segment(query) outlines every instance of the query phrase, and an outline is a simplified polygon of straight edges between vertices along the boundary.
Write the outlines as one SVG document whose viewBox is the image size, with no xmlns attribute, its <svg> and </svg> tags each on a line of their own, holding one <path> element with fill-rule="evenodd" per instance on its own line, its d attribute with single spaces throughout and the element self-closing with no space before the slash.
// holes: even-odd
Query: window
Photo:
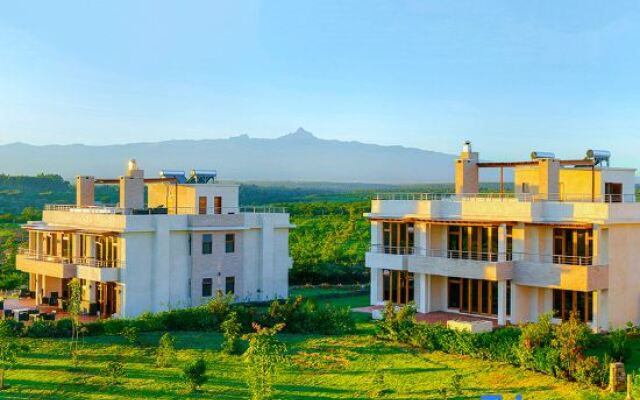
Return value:
<svg viewBox="0 0 640 400">
<path fill-rule="evenodd" d="M 198 213 L 201 214 L 206 214 L 207 212 L 207 200 L 206 196 L 200 196 L 198 200 Z"/>
<path fill-rule="evenodd" d="M 230 294 L 235 294 L 235 277 L 233 276 L 229 277 L 226 277 L 225 282 L 225 293 L 227 294 L 232 293 Z"/>
<path fill-rule="evenodd" d="M 234 253 L 235 251 L 235 235 L 233 234 L 226 234 L 225 237 L 225 252 L 228 253 Z"/>
<path fill-rule="evenodd" d="M 188 253 L 190 257 L 192 254 L 192 236 L 190 233 L 188 236 Z"/>
<path fill-rule="evenodd" d="M 218 196 L 215 196 L 214 199 L 214 214 L 221 214 L 222 212 L 222 197 Z"/>
<path fill-rule="evenodd" d="M 585 292 L 557 289 L 553 289 L 553 305 L 554 317 L 559 319 L 566 320 L 570 318 L 571 313 L 575 313 L 578 319 L 584 322 L 588 322 L 592 321 L 593 313 L 593 299 L 592 292 Z"/>
<path fill-rule="evenodd" d="M 212 282 L 212 278 L 203 278 L 202 283 L 202 297 L 211 297 L 212 295 L 212 286 L 213 286 Z"/>
<path fill-rule="evenodd" d="M 203 234 L 202 237 L 202 254 L 212 254 L 212 234 Z"/>
<path fill-rule="evenodd" d="M 623 202 L 623 187 L 622 183 L 617 183 L 605 182 L 605 202 Z"/>
<path fill-rule="evenodd" d="M 384 253 L 391 254 L 409 254 L 413 251 L 414 241 L 414 227 L 413 223 L 405 223 L 383 222 L 383 239 Z"/>
</svg>

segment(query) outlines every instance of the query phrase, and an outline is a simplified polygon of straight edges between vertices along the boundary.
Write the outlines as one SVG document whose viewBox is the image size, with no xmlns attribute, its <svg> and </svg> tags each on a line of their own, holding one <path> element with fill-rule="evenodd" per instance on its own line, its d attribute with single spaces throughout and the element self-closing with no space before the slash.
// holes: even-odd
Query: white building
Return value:
<svg viewBox="0 0 640 400">
<path fill-rule="evenodd" d="M 590 151 L 583 160 L 560 160 L 550 153 L 532 153 L 532 159 L 518 162 L 482 162 L 467 142 L 454 166 L 456 173 L 456 192 L 451 194 L 433 193 L 382 193 L 372 201 L 371 213 L 367 215 L 371 223 L 371 249 L 366 255 L 366 266 L 371 269 L 371 304 L 380 304 L 388 300 L 399 304 L 415 301 L 420 312 L 440 311 L 478 315 L 495 320 L 500 324 L 536 321 L 541 313 L 552 312 L 556 320 L 567 319 L 572 312 L 597 330 L 623 326 L 629 321 L 640 323 L 640 264 L 637 247 L 640 242 L 640 204 L 636 202 L 635 169 L 609 167 L 608 152 Z M 514 168 L 514 192 L 479 193 L 479 172 L 481 168 Z"/>
<path fill-rule="evenodd" d="M 30 273 L 30 289 L 35 292 L 37 305 L 56 301 L 50 298 L 66 299 L 69 295 L 67 285 L 70 279 L 79 278 L 82 285 L 82 307 L 86 312 L 133 317 L 147 311 L 152 312 L 199 305 L 208 302 L 218 291 L 233 293 L 238 301 L 262 301 L 288 297 L 288 274 L 292 261 L 288 254 L 289 215 L 283 209 L 239 207 L 239 185 L 215 183 L 215 171 L 193 171 L 188 180 L 183 172 L 163 172 L 160 178 L 146 179 L 132 160 L 125 176 L 115 179 L 97 179 L 91 176 L 77 177 L 77 200 L 75 205 L 49 205 L 45 207 L 42 221 L 30 222 L 24 226 L 29 235 L 29 245 L 17 257 L 17 269 Z M 120 203 L 116 206 L 97 205 L 94 200 L 94 187 L 99 184 L 114 184 L 120 187 Z"/>
</svg>

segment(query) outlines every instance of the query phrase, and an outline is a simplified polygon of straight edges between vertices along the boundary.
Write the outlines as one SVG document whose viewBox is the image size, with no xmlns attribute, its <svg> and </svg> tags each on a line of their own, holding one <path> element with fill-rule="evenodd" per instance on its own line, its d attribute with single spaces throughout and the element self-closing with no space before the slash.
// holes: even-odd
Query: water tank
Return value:
<svg viewBox="0 0 640 400">
<path fill-rule="evenodd" d="M 555 157 L 555 153 L 549 152 L 537 151 L 533 151 L 531 154 L 531 159 L 535 160 L 536 159 L 554 159 Z"/>
</svg>

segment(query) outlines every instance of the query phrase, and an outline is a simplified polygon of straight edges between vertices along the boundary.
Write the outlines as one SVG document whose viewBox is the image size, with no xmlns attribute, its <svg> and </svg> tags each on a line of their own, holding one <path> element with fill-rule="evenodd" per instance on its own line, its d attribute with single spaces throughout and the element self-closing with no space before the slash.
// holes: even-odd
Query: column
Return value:
<svg viewBox="0 0 640 400">
<path fill-rule="evenodd" d="M 426 288 L 425 293 L 425 313 L 428 313 L 432 311 L 432 279 L 432 275 L 430 274 L 425 274 L 425 284 Z"/>
<path fill-rule="evenodd" d="M 599 302 L 599 291 L 595 291 L 593 292 L 592 293 L 592 321 L 591 325 L 592 331 L 596 333 L 598 332 L 601 325 L 599 316 Z"/>
<path fill-rule="evenodd" d="M 428 274 L 420 273 L 414 273 L 415 294 L 414 296 L 416 300 L 417 312 L 424 313 L 428 312 L 427 303 L 428 294 L 427 279 Z"/>
<path fill-rule="evenodd" d="M 43 280 L 43 276 L 39 274 L 37 274 L 35 280 L 35 285 L 36 301 L 36 305 L 38 305 L 42 304 L 42 300 Z"/>
<path fill-rule="evenodd" d="M 499 280 L 498 283 L 498 325 L 506 325 L 506 310 L 507 280 Z M 513 303 L 512 305 L 512 311 L 513 309 Z"/>
<path fill-rule="evenodd" d="M 382 301 L 382 295 L 381 297 L 383 281 L 382 274 L 382 270 L 377 268 L 371 268 L 370 273 L 370 304 L 375 305 Z"/>
<path fill-rule="evenodd" d="M 507 251 L 507 227 L 504 223 L 499 225 L 498 230 L 498 262 L 503 262 L 507 261 L 506 253 Z"/>
<path fill-rule="evenodd" d="M 510 322 L 513 324 L 517 324 L 519 321 L 517 298 L 518 285 L 514 284 L 512 280 L 511 284 L 510 309 L 511 309 L 510 318 Z M 499 311 L 500 309 L 500 304 L 499 306 Z"/>
</svg>

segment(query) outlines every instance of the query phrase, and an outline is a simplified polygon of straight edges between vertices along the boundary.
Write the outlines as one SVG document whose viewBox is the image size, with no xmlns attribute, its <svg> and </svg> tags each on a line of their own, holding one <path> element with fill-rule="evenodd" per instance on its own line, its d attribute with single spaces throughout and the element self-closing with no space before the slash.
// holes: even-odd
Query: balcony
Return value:
<svg viewBox="0 0 640 400">
<path fill-rule="evenodd" d="M 19 249 L 16 259 L 17 269 L 21 271 L 59 278 L 76 278 L 102 282 L 110 282 L 119 281 L 121 268 L 125 264 L 118 261 L 107 261 L 86 257 L 77 257 L 71 258 L 39 254 L 28 249 Z"/>
<path fill-rule="evenodd" d="M 49 276 L 59 278 L 71 278 L 75 276 L 76 270 L 76 266 L 70 263 L 68 259 L 56 256 L 51 256 L 33 253 L 25 249 L 20 249 L 16 257 L 16 268 L 21 271 Z"/>
<path fill-rule="evenodd" d="M 443 250 L 415 249 L 408 258 L 408 270 L 412 272 L 430 274 L 451 277 L 458 277 L 472 279 L 479 279 L 495 281 L 512 279 L 513 275 L 513 262 L 509 260 L 511 254 L 504 254 L 460 251 L 454 250 Z"/>
<path fill-rule="evenodd" d="M 519 254 L 514 265 L 513 282 L 521 285 L 582 291 L 594 291 L 608 288 L 609 264 L 593 265 L 593 257 L 554 255 L 541 255 Z"/>
<path fill-rule="evenodd" d="M 407 256 L 414 251 L 414 247 L 402 247 L 378 245 L 372 245 L 369 251 L 365 255 L 365 263 L 366 267 L 371 268 L 401 270 L 407 270 Z"/>
</svg>

